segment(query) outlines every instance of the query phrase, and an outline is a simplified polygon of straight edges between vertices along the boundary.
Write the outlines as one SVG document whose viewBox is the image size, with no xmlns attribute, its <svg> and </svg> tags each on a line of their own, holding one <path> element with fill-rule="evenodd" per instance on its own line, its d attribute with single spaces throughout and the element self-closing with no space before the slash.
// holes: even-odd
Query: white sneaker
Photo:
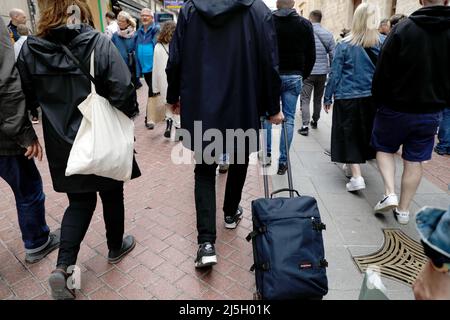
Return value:
<svg viewBox="0 0 450 320">
<path fill-rule="evenodd" d="M 409 222 L 410 218 L 410 213 L 408 212 L 400 212 L 396 210 L 398 209 L 394 209 L 393 212 L 394 216 L 398 223 L 402 224 L 403 225 L 407 225 Z"/>
<path fill-rule="evenodd" d="M 363 177 L 352 177 L 350 180 L 350 182 L 346 184 L 347 191 L 352 192 L 364 189 L 366 188 L 365 182 Z"/>
<path fill-rule="evenodd" d="M 392 194 L 388 195 L 385 195 L 383 199 L 377 203 L 375 207 L 374 208 L 375 213 L 384 213 L 388 212 L 393 209 L 395 209 L 398 205 L 398 198 L 396 194 Z"/>
</svg>

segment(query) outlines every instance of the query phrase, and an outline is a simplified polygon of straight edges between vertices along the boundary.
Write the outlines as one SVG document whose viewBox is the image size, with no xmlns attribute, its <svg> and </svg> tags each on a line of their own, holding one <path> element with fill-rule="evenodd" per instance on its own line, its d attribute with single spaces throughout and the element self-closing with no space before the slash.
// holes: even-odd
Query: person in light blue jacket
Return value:
<svg viewBox="0 0 450 320">
<path fill-rule="evenodd" d="M 143 76 L 148 86 L 148 98 L 152 97 L 157 93 L 153 91 L 152 82 L 152 78 L 154 55 L 154 50 L 157 43 L 158 35 L 161 27 L 155 23 L 153 12 L 147 8 L 141 9 L 141 19 L 142 25 L 137 32 L 136 46 L 137 66 L 137 73 L 139 78 Z M 145 124 L 148 129 L 154 129 L 155 125 L 154 119 L 151 119 L 147 107 L 147 111 L 145 120 Z"/>
<path fill-rule="evenodd" d="M 154 18 L 153 13 L 150 9 L 144 8 L 141 12 L 141 19 L 142 25 L 137 32 L 137 38 L 136 43 L 137 49 L 138 71 L 138 76 L 144 76 L 146 82 L 149 88 L 149 97 L 153 97 L 152 80 L 153 63 L 154 55 L 154 49 L 157 43 L 157 36 L 160 30 L 160 26 L 154 22 Z"/>
<path fill-rule="evenodd" d="M 331 144 L 331 157 L 333 162 L 349 164 L 353 175 L 346 187 L 349 192 L 365 189 L 365 182 L 361 172 L 360 164 L 375 158 L 375 152 L 370 145 L 373 124 L 376 112 L 376 107 L 371 96 L 372 81 L 379 53 L 385 37 L 380 35 L 378 31 L 379 17 L 379 8 L 373 4 L 363 3 L 356 9 L 351 33 L 341 42 L 337 45 L 329 81 L 326 88 L 324 102 L 324 109 L 328 113 L 334 101 Z"/>
</svg>

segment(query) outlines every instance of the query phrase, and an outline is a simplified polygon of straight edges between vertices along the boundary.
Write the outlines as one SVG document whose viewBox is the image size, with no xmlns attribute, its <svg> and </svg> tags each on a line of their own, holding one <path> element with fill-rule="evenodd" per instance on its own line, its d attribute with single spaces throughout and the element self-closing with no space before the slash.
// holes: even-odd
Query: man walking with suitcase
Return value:
<svg viewBox="0 0 450 320">
<path fill-rule="evenodd" d="M 197 226 L 199 247 L 195 264 L 197 268 L 212 266 L 218 262 L 214 246 L 216 238 L 216 203 L 215 180 L 218 160 L 212 164 L 206 163 L 201 155 L 206 146 L 203 140 L 204 133 L 210 129 L 218 129 L 224 138 L 226 130 L 258 131 L 259 127 L 259 117 L 266 114 L 272 123 L 279 124 L 283 119 L 279 104 L 280 79 L 278 72 L 277 44 L 271 12 L 261 0 L 224 0 L 220 1 L 200 0 L 188 0 L 180 13 L 176 31 L 170 46 L 170 55 L 166 71 L 168 76 L 168 87 L 167 102 L 172 105 L 174 113 L 181 113 L 181 123 L 184 130 L 189 132 L 191 139 L 183 139 L 183 145 L 196 152 L 195 183 L 195 199 L 197 215 Z M 257 147 L 247 143 L 244 150 L 236 148 L 240 141 L 232 142 L 231 147 L 215 155 L 218 159 L 222 153 L 230 153 L 230 165 L 227 180 L 223 210 L 225 227 L 229 229 L 235 229 L 242 218 L 243 210 L 239 205 L 248 167 L 250 152 L 257 152 Z M 202 125 L 201 131 L 194 130 L 198 120 Z M 243 163 L 234 161 L 236 157 L 244 159 Z M 202 146 L 202 150 L 195 150 L 198 143 Z"/>
</svg>

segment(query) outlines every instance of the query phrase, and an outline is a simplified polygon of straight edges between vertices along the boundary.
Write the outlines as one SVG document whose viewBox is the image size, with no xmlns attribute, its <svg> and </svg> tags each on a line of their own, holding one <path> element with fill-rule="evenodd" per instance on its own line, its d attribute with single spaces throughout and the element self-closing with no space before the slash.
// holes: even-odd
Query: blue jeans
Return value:
<svg viewBox="0 0 450 320">
<path fill-rule="evenodd" d="M 302 75 L 281 75 L 282 84 L 281 87 L 281 96 L 282 108 L 285 118 L 285 122 L 283 125 L 287 125 L 288 144 L 289 150 L 292 142 L 294 130 L 294 125 L 297 102 L 302 89 Z M 282 131 L 280 145 L 280 153 L 279 164 L 287 164 L 287 151 L 285 145 L 285 137 Z M 268 122 L 266 122 L 265 127 L 267 134 L 267 153 L 271 153 L 272 141 L 272 137 L 271 133 L 272 125 Z"/>
<path fill-rule="evenodd" d="M 38 170 L 33 160 L 29 160 L 23 156 L 0 156 L 0 176 L 10 185 L 15 197 L 19 223 L 25 247 L 29 253 L 34 252 L 46 245 L 49 239 L 49 228 L 46 223 L 45 216 L 45 196 L 43 192 L 42 180 Z"/>
<path fill-rule="evenodd" d="M 438 136 L 439 142 L 436 147 L 436 150 L 447 154 L 450 154 L 450 107 L 446 108 L 443 112 L 443 117 L 441 122 L 439 126 L 439 131 Z"/>
</svg>

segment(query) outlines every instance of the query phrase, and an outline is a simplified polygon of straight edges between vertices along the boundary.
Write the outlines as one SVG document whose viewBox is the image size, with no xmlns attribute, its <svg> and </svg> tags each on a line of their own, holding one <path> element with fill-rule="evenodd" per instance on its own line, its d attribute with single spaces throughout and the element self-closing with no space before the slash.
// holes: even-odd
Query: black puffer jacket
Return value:
<svg viewBox="0 0 450 320">
<path fill-rule="evenodd" d="M 10 39 L 9 33 L 3 21 L 0 18 L 0 156 L 10 156 L 23 155 L 25 152 L 24 147 L 31 145 L 33 141 L 37 139 L 35 132 L 27 115 L 25 102 L 25 98 L 22 91 L 19 74 L 15 66 L 14 59 L 14 51 Z"/>
<path fill-rule="evenodd" d="M 43 112 L 43 123 L 45 146 L 54 188 L 58 192 L 78 193 L 109 190 L 117 187 L 119 182 L 113 180 L 92 175 L 77 175 L 66 177 L 65 170 L 72 145 L 83 117 L 77 107 L 91 92 L 90 81 L 76 65 L 74 61 L 65 54 L 59 43 L 65 44 L 80 61 L 84 63 L 88 71 L 91 54 L 95 48 L 95 76 L 97 93 L 106 98 L 110 103 L 128 115 L 132 114 L 133 108 L 130 98 L 134 88 L 131 82 L 131 74 L 113 43 L 106 36 L 83 24 L 80 30 L 69 29 L 65 26 L 53 29 L 47 38 L 29 37 L 22 49 L 17 63 L 22 80 L 23 88 L 29 109 L 40 104 Z M 133 178 L 139 175 L 139 170 L 135 162 Z"/>
</svg>

